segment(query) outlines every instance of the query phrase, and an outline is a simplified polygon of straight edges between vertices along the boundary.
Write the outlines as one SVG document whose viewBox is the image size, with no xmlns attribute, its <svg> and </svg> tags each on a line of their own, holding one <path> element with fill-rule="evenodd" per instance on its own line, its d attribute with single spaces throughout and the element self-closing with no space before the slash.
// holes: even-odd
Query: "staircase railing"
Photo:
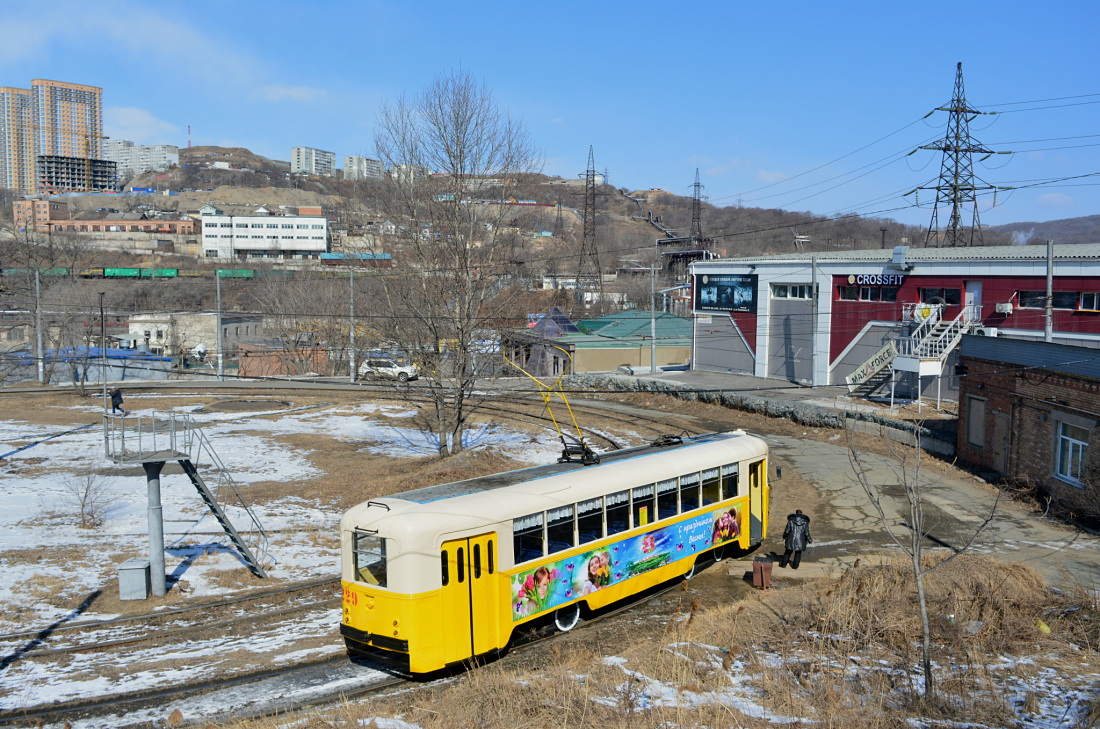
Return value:
<svg viewBox="0 0 1100 729">
<path fill-rule="evenodd" d="M 969 331 L 973 324 L 981 321 L 981 305 L 969 304 L 963 306 L 958 316 L 948 323 L 936 316 L 936 322 L 930 326 L 926 326 L 934 317 L 930 316 L 909 336 L 896 339 L 899 356 L 917 357 L 923 359 L 944 359 L 951 352 L 961 339 L 962 335 Z"/>
<path fill-rule="evenodd" d="M 116 462 L 129 463 L 152 461 L 190 461 L 196 473 L 204 459 L 209 463 L 207 477 L 213 472 L 213 478 L 199 477 L 215 503 L 211 505 L 216 515 L 230 507 L 247 515 L 248 523 L 242 530 L 231 524 L 229 528 L 234 529 L 261 565 L 274 561 L 269 550 L 269 538 L 254 510 L 248 503 L 209 439 L 188 414 L 169 413 L 161 415 L 104 415 L 104 444 L 106 457 Z"/>
<path fill-rule="evenodd" d="M 203 479 L 219 507 L 224 511 L 230 506 L 245 513 L 249 522 L 243 529 L 236 527 L 242 538 L 255 553 L 258 560 L 262 563 L 271 563 L 273 559 L 269 551 L 269 538 L 259 519 L 238 488 L 237 484 L 217 453 L 209 439 L 201 429 L 192 428 L 188 454 L 190 460 L 197 470 L 203 456 L 207 458 L 215 476 L 213 485 L 207 477 Z"/>
</svg>

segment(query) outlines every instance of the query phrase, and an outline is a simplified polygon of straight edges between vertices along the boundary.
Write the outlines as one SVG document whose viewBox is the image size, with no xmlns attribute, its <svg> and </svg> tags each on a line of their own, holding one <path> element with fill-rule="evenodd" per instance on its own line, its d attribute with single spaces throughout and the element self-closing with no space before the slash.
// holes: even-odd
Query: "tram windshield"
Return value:
<svg viewBox="0 0 1100 729">
<path fill-rule="evenodd" d="M 353 534 L 353 556 L 355 577 L 358 581 L 381 587 L 387 587 L 387 576 L 386 539 L 379 536 L 375 533 L 356 530 Z"/>
</svg>

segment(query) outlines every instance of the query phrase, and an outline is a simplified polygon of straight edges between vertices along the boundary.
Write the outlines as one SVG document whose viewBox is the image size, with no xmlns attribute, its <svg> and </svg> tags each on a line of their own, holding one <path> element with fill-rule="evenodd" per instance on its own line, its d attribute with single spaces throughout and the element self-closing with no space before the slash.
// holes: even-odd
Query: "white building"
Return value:
<svg viewBox="0 0 1100 729">
<path fill-rule="evenodd" d="M 104 159 L 116 162 L 119 178 L 131 177 L 147 171 L 162 171 L 179 164 L 178 146 L 172 145 L 159 145 L 135 146 L 133 142 L 125 140 L 109 140 L 104 142 Z"/>
<path fill-rule="evenodd" d="M 219 320 L 217 312 L 167 312 L 163 313 L 134 314 L 129 317 L 129 338 L 137 345 L 144 345 L 154 354 L 172 356 L 205 352 L 216 359 L 218 339 L 217 326 Z M 232 313 L 221 315 L 222 333 L 222 342 L 225 356 L 236 357 L 239 342 L 251 339 L 262 339 L 265 334 L 261 315 Z"/>
<path fill-rule="evenodd" d="M 349 155 L 344 158 L 344 179 L 381 179 L 386 172 L 386 166 L 376 159 L 372 159 L 369 157 L 357 157 L 354 155 Z"/>
<path fill-rule="evenodd" d="M 345 156 L 344 161 L 344 179 L 349 180 L 380 179 L 384 176 L 384 166 L 381 161 L 359 156 Z"/>
<path fill-rule="evenodd" d="M 331 177 L 335 175 L 336 163 L 336 153 L 308 147 L 293 147 L 291 158 L 291 172 Z"/>
<path fill-rule="evenodd" d="M 327 218 L 321 215 L 272 215 L 263 207 L 250 216 L 226 215 L 209 205 L 201 210 L 202 244 L 204 255 L 209 258 L 232 259 L 266 258 L 271 259 L 319 259 L 322 253 L 328 252 L 329 231 Z"/>
</svg>

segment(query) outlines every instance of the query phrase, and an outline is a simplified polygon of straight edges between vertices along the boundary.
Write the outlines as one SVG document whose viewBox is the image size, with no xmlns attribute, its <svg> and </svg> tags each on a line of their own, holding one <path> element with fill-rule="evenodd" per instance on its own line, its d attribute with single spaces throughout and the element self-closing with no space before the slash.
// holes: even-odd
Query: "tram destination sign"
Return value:
<svg viewBox="0 0 1100 729">
<path fill-rule="evenodd" d="M 757 274 L 696 274 L 694 278 L 694 310 L 699 311 L 730 312 L 742 312 L 755 313 L 757 309 L 756 295 L 758 280 Z"/>
</svg>

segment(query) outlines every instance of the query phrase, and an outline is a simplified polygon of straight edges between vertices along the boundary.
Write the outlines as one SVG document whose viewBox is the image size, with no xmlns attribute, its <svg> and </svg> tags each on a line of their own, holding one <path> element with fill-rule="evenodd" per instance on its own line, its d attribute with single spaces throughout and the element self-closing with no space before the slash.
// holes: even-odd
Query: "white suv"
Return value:
<svg viewBox="0 0 1100 729">
<path fill-rule="evenodd" d="M 394 379 L 400 382 L 419 379 L 419 371 L 416 365 L 412 364 L 405 365 L 397 364 L 393 359 L 372 358 L 363 362 L 358 371 L 360 377 L 367 380 L 380 379 Z"/>
</svg>

